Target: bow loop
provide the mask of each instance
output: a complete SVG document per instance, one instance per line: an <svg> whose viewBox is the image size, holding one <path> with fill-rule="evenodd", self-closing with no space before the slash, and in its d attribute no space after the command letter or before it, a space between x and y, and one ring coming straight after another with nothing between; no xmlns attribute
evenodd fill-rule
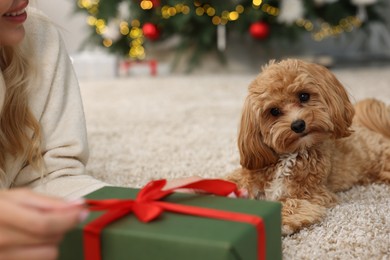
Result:
<svg viewBox="0 0 390 260"><path fill-rule="evenodd" d="M172 193L174 189L163 191L164 185L165 187L167 181L164 179L160 180L157 180L149 182L145 187L141 189L136 198L137 201L154 201L159 200Z"/></svg>

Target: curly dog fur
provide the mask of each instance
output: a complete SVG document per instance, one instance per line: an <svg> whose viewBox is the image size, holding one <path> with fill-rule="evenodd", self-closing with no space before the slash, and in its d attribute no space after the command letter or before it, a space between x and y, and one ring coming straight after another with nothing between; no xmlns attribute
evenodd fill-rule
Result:
<svg viewBox="0 0 390 260"><path fill-rule="evenodd" d="M247 190L251 198L273 200L282 202L282 234L291 234L304 227L320 221L325 216L327 208L334 206L337 202L336 192L346 190L357 184L366 184L374 182L383 182L390 183L390 108L380 101L372 99L364 100L353 106L344 87L328 69L322 66L294 59L289 59L279 62L271 61L250 85L243 109L238 138L241 167L227 177L230 181L236 182L239 187Z"/></svg>

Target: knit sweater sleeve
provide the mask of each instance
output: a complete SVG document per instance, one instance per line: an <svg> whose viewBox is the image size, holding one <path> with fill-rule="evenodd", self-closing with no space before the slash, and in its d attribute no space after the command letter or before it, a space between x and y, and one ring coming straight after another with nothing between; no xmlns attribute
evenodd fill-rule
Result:
<svg viewBox="0 0 390 260"><path fill-rule="evenodd" d="M46 168L43 178L41 173L29 165L24 166L17 175L14 181L14 186L29 186L38 192L65 197L80 197L106 185L108 185L86 174L86 165L88 158L88 148L86 126L79 87L71 62L57 28L42 17L34 18L34 12L27 29L31 38L36 57L36 66L41 69L39 79L30 90L30 106L33 113L39 121L42 130L43 142L43 156Z"/></svg>

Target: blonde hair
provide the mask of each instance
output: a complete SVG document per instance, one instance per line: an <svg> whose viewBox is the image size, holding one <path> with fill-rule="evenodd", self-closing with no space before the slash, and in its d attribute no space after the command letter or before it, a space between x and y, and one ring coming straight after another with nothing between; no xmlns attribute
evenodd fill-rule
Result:
<svg viewBox="0 0 390 260"><path fill-rule="evenodd" d="M7 153L13 156L25 158L25 164L31 164L34 168L42 171L43 166L43 162L41 150L41 131L40 124L34 116L29 108L28 91L28 86L36 74L33 64L33 59L31 53L26 52L31 49L24 45L30 44L27 36L22 45L14 47L0 46L0 66L5 82L5 95L3 107L0 114L0 169L4 174L5 166L5 157Z"/></svg>

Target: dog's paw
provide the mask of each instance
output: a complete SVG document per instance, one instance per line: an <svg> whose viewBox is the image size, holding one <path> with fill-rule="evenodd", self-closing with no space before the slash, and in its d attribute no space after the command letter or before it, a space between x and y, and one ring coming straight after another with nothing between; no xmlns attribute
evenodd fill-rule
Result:
<svg viewBox="0 0 390 260"><path fill-rule="evenodd" d="M290 235L300 230L304 227L306 227L318 222L321 221L326 214L326 208L320 205L312 203L306 200L292 199L288 199L283 203L282 212L282 235Z"/></svg>

